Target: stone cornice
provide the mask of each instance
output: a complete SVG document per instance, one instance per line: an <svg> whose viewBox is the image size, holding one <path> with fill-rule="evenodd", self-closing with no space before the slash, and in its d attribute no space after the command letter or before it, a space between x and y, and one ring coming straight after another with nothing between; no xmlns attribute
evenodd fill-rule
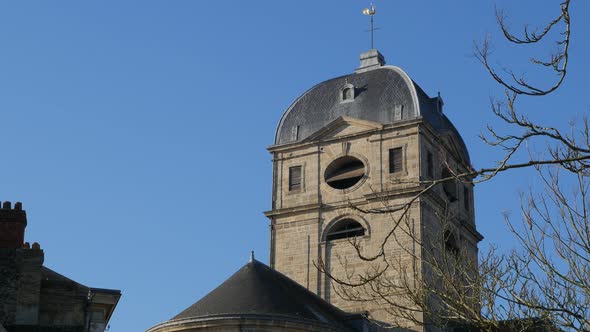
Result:
<svg viewBox="0 0 590 332"><path fill-rule="evenodd" d="M145 332L163 332L190 331L227 328L228 330L232 328L240 329L245 327L260 328L283 328L287 326L302 331L354 331L345 327L322 322L281 315L236 314L227 314L223 315L198 317L183 319L175 319L156 325Z"/></svg>
<svg viewBox="0 0 590 332"><path fill-rule="evenodd" d="M281 215L294 214L306 212L313 210L317 210L322 209L326 210L331 210L348 207L349 205L362 206L381 199L388 199L393 197L397 198L402 197L407 197L411 195L419 193L423 188L418 186L414 186L411 188L403 188L395 189L384 192L371 193L363 196L363 197L349 200L343 200L331 202L325 202L322 204L317 203L287 208L265 211L264 213L267 218L272 218Z"/></svg>
<svg viewBox="0 0 590 332"><path fill-rule="evenodd" d="M423 118L419 117L414 119L399 121L393 124L383 125L374 129L370 129L347 135L322 139L319 136L319 139L311 140L306 139L302 141L278 145L271 145L266 149L270 152L285 152L291 150L307 148L315 146L320 142L327 143L343 140L349 140L353 138L365 136L380 132L387 132L392 130L396 130L422 123L424 123ZM346 123L350 123L353 124L357 122L370 123L374 123L369 121L346 117ZM324 127L311 136L315 137L320 132L333 130L333 128ZM342 124L344 120L336 121L329 125L334 125L336 126Z"/></svg>
<svg viewBox="0 0 590 332"><path fill-rule="evenodd" d="M318 203L314 203L314 204L303 205L290 208L276 209L268 211L265 211L264 214L266 217L271 218L278 215L296 213L302 212L315 209L319 209L322 205Z"/></svg>

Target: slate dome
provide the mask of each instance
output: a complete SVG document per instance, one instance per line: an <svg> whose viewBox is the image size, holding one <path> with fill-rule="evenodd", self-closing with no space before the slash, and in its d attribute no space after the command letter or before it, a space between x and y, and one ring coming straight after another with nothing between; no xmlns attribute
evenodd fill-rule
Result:
<svg viewBox="0 0 590 332"><path fill-rule="evenodd" d="M277 128L274 145L280 145L301 142L320 129L341 116L345 116L387 124L418 118L423 118L441 134L452 133L458 138L462 156L469 163L469 155L466 147L460 135L449 120L442 112L442 99L438 97L431 98L399 67L385 65L384 57L375 49L361 54L361 65L354 73L325 81L316 85L307 91L293 102L283 115ZM343 88L352 87L354 92L350 100L343 100Z"/></svg>

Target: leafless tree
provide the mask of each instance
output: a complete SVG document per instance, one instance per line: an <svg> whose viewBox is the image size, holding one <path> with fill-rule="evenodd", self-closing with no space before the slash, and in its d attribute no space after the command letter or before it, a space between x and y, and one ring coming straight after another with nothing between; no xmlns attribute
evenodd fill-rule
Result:
<svg viewBox="0 0 590 332"><path fill-rule="evenodd" d="M491 110L502 123L507 124L502 132L488 125L487 133L481 136L486 143L501 150L503 155L494 166L460 173L449 169L451 176L419 183L423 189L401 206L392 207L385 198L380 209L364 210L351 204L351 208L361 213L389 215L393 226L377 252L367 253L355 238L349 239L360 259L371 263L373 268L340 276L334 276L321 260L317 267L330 278L338 295L350 301L377 302L400 321L390 322L395 326L407 325L408 321L418 324L430 324L443 328L457 323L481 331L521 331L544 330L590 331L590 222L588 218L590 207L590 132L587 118L571 124L568 132L537 122L516 106L520 97L532 98L545 96L557 90L563 84L567 74L571 35L570 0L564 0L559 5L554 18L536 30L525 26L521 36L512 33L508 26L508 16L504 10L496 10L497 23L506 41L516 46L539 45L553 42L555 51L546 58L530 57L531 64L550 76L552 82L544 87L505 67L496 68L492 63L491 44L489 38L475 47L475 54L493 79L505 89L504 100L492 100ZM493 247L480 255L479 262L463 250L453 237L453 229L457 227L451 210L437 211L439 226L415 232L409 211L420 198L445 182L456 181L476 183L493 179L497 174L519 168L529 168L537 174L543 187L522 196L522 220L515 220L506 215L507 225L517 244L510 253L501 253ZM418 247L424 271L418 272L388 253L387 244L398 241L400 236L410 236ZM530 147L543 147L541 153L532 153ZM416 251L407 250L406 255L416 255ZM391 278L391 270L399 277Z"/></svg>
<svg viewBox="0 0 590 332"><path fill-rule="evenodd" d="M529 317L542 317L565 330L586 331L590 330L590 222L589 218L590 200L590 178L586 175L579 173L565 179L558 168L546 169L535 167L544 188L522 197L522 222L513 222L506 216L512 234L516 237L519 245L511 254L501 256L503 275L493 274L499 287L495 293L499 300L513 305Z"/></svg>

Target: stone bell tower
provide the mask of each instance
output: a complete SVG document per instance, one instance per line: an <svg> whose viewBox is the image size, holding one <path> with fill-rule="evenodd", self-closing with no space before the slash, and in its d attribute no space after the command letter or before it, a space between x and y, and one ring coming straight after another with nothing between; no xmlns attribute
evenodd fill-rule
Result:
<svg viewBox="0 0 590 332"><path fill-rule="evenodd" d="M389 258L399 262L415 273L423 273L422 251L416 242L425 239L425 234L448 232L455 248L462 248L477 265L477 244L482 238L475 228L472 185L458 181L451 181L435 188L426 194L417 196L424 188L424 180L447 177L451 174L465 172L471 169L468 151L460 135L443 112L443 102L441 96L430 98L401 68L385 65L384 58L376 49L361 54L359 67L353 73L319 83L300 96L284 113L278 125L274 144L268 148L273 157L272 209L264 214L271 220L271 266L342 309L353 312L367 312L374 319L387 322L391 319L382 307L370 302L345 301L336 294L329 278L314 266L321 261L334 276L343 277L373 268L374 262L361 261L351 243L351 238L358 242L367 255L378 252L382 245ZM402 214L394 207L402 207L415 197L414 202L410 205L403 225L395 226L395 220ZM449 216L452 227L441 226L442 214ZM387 271L389 278L399 278L399 271ZM382 209L392 211L387 213L365 213ZM411 236L404 228L411 229Z"/></svg>

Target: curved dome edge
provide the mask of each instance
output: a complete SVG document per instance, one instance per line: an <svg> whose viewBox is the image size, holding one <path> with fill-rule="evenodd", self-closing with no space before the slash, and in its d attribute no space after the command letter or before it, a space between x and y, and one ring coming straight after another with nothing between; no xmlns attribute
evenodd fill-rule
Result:
<svg viewBox="0 0 590 332"><path fill-rule="evenodd" d="M279 138L280 132L286 118L293 109L298 103L300 101L313 90L329 82L351 76L360 73L354 72L349 74L338 76L321 82L316 84L307 90L292 102L285 112L283 113L275 131L274 145L278 145L294 143L297 141L291 142L281 143ZM409 91L410 91L415 112L414 117L418 117L421 116L421 103L420 103L415 83L404 70L397 66L385 65L368 71L373 71L385 69L394 71L403 79Z"/></svg>
<svg viewBox="0 0 590 332"><path fill-rule="evenodd" d="M282 115L275 131L275 135L274 144L276 145L280 144L278 142L279 131L283 124L285 119L288 114L299 101L311 91L325 83L342 78L343 77L349 76L351 74L346 74L348 75L343 75L336 77L317 83L307 90L293 101Z"/></svg>

